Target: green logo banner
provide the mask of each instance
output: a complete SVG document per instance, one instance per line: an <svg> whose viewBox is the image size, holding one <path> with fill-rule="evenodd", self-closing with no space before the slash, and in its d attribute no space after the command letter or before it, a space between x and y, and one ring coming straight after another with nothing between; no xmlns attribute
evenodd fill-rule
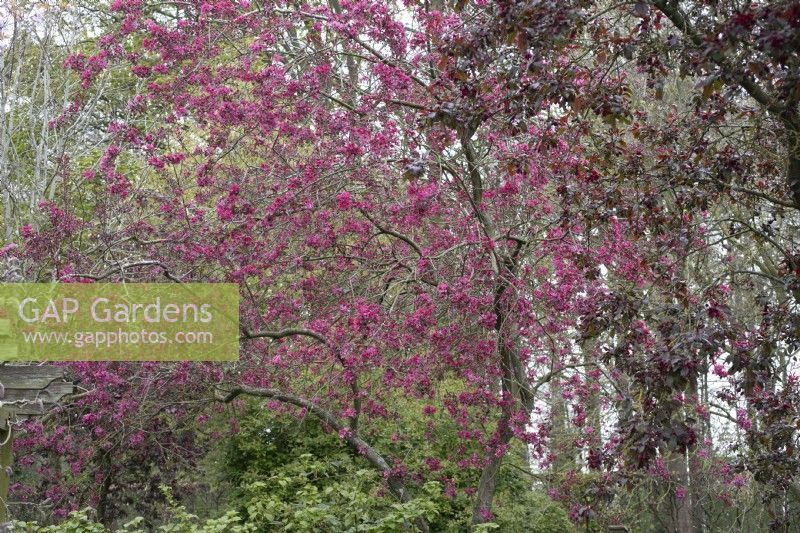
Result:
<svg viewBox="0 0 800 533"><path fill-rule="evenodd" d="M239 291L237 284L221 283L154 284L136 283L94 283L44 284L23 283L19 284L0 284L0 361L238 361L239 347Z"/></svg>

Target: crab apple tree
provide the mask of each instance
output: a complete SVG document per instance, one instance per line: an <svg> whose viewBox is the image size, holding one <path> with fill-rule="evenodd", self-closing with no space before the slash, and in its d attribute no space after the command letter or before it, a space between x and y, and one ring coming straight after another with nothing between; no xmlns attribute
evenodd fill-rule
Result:
<svg viewBox="0 0 800 533"><path fill-rule="evenodd" d="M93 464L102 483L94 501L107 509L117 452L140 457L155 449L191 460L202 446L188 430L167 435L167 427L253 395L271 409L315 417L382 475L392 497L407 503L425 480L441 481L434 471L415 470L374 443L403 440L403 428L386 436L387 422L400 420L398 397L421 402L428 413L446 412L463 445L443 458L473 472L472 522L490 523L499 470L514 441L523 442L529 464L543 470L559 464L601 472L602 494L659 465L678 483L688 483L687 459L711 432L699 385L723 353L733 357L725 372L747 376L745 386L730 390L732 405L746 395L752 414L786 403L782 420L792 415L794 384L765 387L766 372L748 354L762 343L770 324L738 317L729 286L702 273L733 275L712 243L743 188L697 188L676 177L713 164L713 156L692 149L709 135L707 108L663 113L637 102L636 91L664 91L646 72L615 67L626 55L644 63L655 35L648 2L608 9L590 2L404 2L331 0L327 2L200 0L173 2L114 0L108 8L116 21L91 53L74 53L65 63L88 90L111 71L138 79L124 114L104 119L102 152L88 165L73 164L63 182L64 197L41 205L40 224L22 227L20 245L3 248L4 257L20 257L26 279L68 281L236 282L241 287L241 358L236 364L74 364L87 390L52 421L78 416L93 434L69 434L75 472ZM678 497L678 530L688 530L692 498ZM31 430L30 444L55 445L42 424ZM592 517L592 506L576 503L571 508L576 522ZM93 436L104 443L96 454L78 443ZM756 158L737 162L742 172L757 173ZM57 127L68 127L77 107L66 110ZM655 2L665 16L680 25L667 3ZM52 488L52 499L80 499ZM746 409L736 424L750 431ZM124 429L109 434L110 425L125 420ZM756 200L775 199L770 190Z"/></svg>

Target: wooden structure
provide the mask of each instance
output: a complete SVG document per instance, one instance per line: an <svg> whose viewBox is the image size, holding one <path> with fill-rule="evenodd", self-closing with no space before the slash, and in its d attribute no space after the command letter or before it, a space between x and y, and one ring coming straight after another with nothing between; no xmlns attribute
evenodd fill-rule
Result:
<svg viewBox="0 0 800 533"><path fill-rule="evenodd" d="M0 370L0 431L0 522L5 522L9 520L7 502L12 455L14 422L33 416L43 415L47 409L65 396L74 392L74 385L64 379L64 368L48 365L15 365L1 364Z"/></svg>

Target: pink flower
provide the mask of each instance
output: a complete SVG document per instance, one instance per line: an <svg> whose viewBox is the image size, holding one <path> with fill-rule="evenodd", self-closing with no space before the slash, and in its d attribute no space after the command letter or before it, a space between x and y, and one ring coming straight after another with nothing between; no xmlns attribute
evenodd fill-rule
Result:
<svg viewBox="0 0 800 533"><path fill-rule="evenodd" d="M743 487L746 484L746 480L744 476L740 474L736 474L731 481L731 484L736 487L739 488Z"/></svg>
<svg viewBox="0 0 800 533"><path fill-rule="evenodd" d="M740 427L745 430L750 430L752 427L752 421L750 420L746 409L742 408L737 408L737 422Z"/></svg>
<svg viewBox="0 0 800 533"><path fill-rule="evenodd" d="M345 211L350 209L353 205L352 198L349 192L343 191L337 195L337 205L339 210Z"/></svg>
<svg viewBox="0 0 800 533"><path fill-rule="evenodd" d="M433 457L429 457L425 459L425 462L428 467L431 471L437 471L441 469L441 464L439 460Z"/></svg>
<svg viewBox="0 0 800 533"><path fill-rule="evenodd" d="M137 65L131 68L131 72L136 76L140 78L146 77L150 74L151 68L145 65Z"/></svg>
<svg viewBox="0 0 800 533"><path fill-rule="evenodd" d="M139 446L140 445L144 442L145 438L144 437L144 433L140 431L140 432L135 433L129 440L129 445L133 447Z"/></svg>

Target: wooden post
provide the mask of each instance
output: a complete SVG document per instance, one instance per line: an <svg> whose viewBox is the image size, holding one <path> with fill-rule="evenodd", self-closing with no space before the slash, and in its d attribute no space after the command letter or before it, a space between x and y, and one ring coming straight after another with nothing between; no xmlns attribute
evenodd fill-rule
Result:
<svg viewBox="0 0 800 533"><path fill-rule="evenodd" d="M4 429L0 429L0 524L8 522L9 518L8 505L8 496L10 481L10 472L12 461L13 435L13 428L11 424L7 422Z"/></svg>

